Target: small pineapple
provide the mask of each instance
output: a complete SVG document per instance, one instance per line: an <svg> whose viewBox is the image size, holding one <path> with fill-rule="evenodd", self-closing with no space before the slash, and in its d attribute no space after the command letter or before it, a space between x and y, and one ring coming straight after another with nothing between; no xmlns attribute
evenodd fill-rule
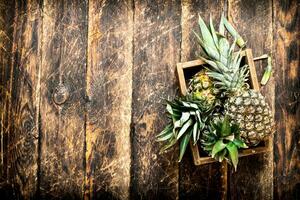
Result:
<svg viewBox="0 0 300 200"><path fill-rule="evenodd" d="M198 100L206 102L209 105L213 106L216 100L216 90L213 86L213 83L211 79L206 73L207 71L204 69L194 75L192 79L190 79L189 83L188 92L193 98L194 100Z"/></svg>
<svg viewBox="0 0 300 200"><path fill-rule="evenodd" d="M213 84L210 78L206 73L207 71L204 69L194 75L192 79L190 79L189 84L189 92L191 92L203 90L210 89L213 85Z"/></svg>
<svg viewBox="0 0 300 200"><path fill-rule="evenodd" d="M201 17L199 17L199 24L202 36L196 35L203 50L203 54L201 57L210 67L206 74L213 79L215 83L215 87L219 88L227 98L225 102L225 114L231 117L232 123L238 123L241 128L241 136L247 144L252 146L256 145L265 138L272 133L274 124L270 108L265 99L260 92L249 88L247 83L249 70L247 65L241 66L242 57L241 52L242 48L238 52L234 52L235 44L244 47L245 45L239 34L236 32L226 19L222 15L218 34L215 30L211 18L209 29L205 24ZM225 27L235 39L231 46L224 33Z"/></svg>

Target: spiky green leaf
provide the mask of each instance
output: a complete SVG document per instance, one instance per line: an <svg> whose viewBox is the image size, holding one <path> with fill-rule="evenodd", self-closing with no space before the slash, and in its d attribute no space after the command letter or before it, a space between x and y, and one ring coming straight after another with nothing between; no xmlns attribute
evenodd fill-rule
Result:
<svg viewBox="0 0 300 200"><path fill-rule="evenodd" d="M196 121L193 127L193 140L195 144L197 142L198 134L198 124Z"/></svg>
<svg viewBox="0 0 300 200"><path fill-rule="evenodd" d="M182 127L179 131L178 135L177 136L177 140L183 135L185 134L189 127L193 124L193 120L191 119L189 119Z"/></svg>
<svg viewBox="0 0 300 200"><path fill-rule="evenodd" d="M210 14L210 30L214 41L215 45L217 48L218 50L220 48L218 38L216 34L216 32L214 28L212 18Z"/></svg>
<svg viewBox="0 0 300 200"><path fill-rule="evenodd" d="M166 108L166 109L169 114L173 115L174 113L172 107L168 102Z"/></svg>
<svg viewBox="0 0 300 200"><path fill-rule="evenodd" d="M222 162L226 156L227 152L228 152L226 148L225 149L221 151L216 155L216 159L220 162Z"/></svg>
<svg viewBox="0 0 300 200"><path fill-rule="evenodd" d="M190 117L190 112L183 112L181 117L180 120L180 125L182 126Z"/></svg>
<svg viewBox="0 0 300 200"><path fill-rule="evenodd" d="M170 139L168 143L161 148L160 153L160 154L163 153L168 149L175 145L177 141L175 137L174 139L171 140Z"/></svg>
<svg viewBox="0 0 300 200"><path fill-rule="evenodd" d="M219 25L219 33L223 35L225 34L225 29L223 20L224 16L222 15L224 15L222 12L222 14Z"/></svg>
<svg viewBox="0 0 300 200"><path fill-rule="evenodd" d="M236 39L236 43L237 43L239 47L243 48L246 44L242 37L239 34L229 22L224 16L222 16L223 20L222 18L225 27L232 36Z"/></svg>
<svg viewBox="0 0 300 200"><path fill-rule="evenodd" d="M168 124L163 130L161 133L156 136L156 138L164 137L166 135L172 130L173 126L172 124Z"/></svg>
<svg viewBox="0 0 300 200"><path fill-rule="evenodd" d="M227 61L228 52L229 54L230 45L227 39L225 38L221 38L219 41L219 47L221 55L223 55L226 59Z"/></svg>
<svg viewBox="0 0 300 200"><path fill-rule="evenodd" d="M217 51L217 47L216 49L213 38L211 34L204 21L199 14L199 21L198 21L200 29L204 44L208 45L210 47L216 51Z"/></svg>
<svg viewBox="0 0 300 200"><path fill-rule="evenodd" d="M228 150L230 159L234 167L234 168L236 172L238 161L238 151L237 147L233 142L229 142L226 146L227 150Z"/></svg>
<svg viewBox="0 0 300 200"><path fill-rule="evenodd" d="M189 143L192 132L192 129L191 129L188 134L185 134L180 143L180 150L179 161L180 163L182 159L187 147L188 143Z"/></svg>
<svg viewBox="0 0 300 200"><path fill-rule="evenodd" d="M226 144L222 142L224 141L222 140L218 140L214 145L212 151L212 157L215 157L216 154L221 151L226 147Z"/></svg>
<svg viewBox="0 0 300 200"><path fill-rule="evenodd" d="M272 61L270 56L268 56L268 64L266 68L265 67L265 71L264 73L261 81L261 85L266 85L266 84L270 78L272 73Z"/></svg>
<svg viewBox="0 0 300 200"><path fill-rule="evenodd" d="M248 147L241 139L237 139L237 138L233 140L233 143L239 148L248 148Z"/></svg>

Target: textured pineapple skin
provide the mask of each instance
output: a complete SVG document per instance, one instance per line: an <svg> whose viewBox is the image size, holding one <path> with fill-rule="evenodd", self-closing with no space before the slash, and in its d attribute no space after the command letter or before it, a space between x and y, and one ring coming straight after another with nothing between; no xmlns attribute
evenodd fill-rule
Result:
<svg viewBox="0 0 300 200"><path fill-rule="evenodd" d="M239 124L240 128L240 134L243 139L248 146L255 146L262 141L273 132L274 122L271 110L265 99L260 92L251 89L242 92L236 95L229 97L225 104L225 113L231 118L232 122Z"/></svg>
<svg viewBox="0 0 300 200"><path fill-rule="evenodd" d="M207 75L206 74L206 70L201 70L193 76L189 83L189 90L188 88L189 93L191 93L195 100L196 99L201 100L205 100L209 105L213 105L213 102L214 104L216 98L214 93L213 92L213 84L209 76Z"/></svg>

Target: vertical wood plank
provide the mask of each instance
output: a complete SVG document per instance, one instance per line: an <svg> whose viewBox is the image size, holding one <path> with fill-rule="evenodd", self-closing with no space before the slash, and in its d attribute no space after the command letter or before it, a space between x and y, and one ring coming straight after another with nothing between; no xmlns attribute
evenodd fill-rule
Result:
<svg viewBox="0 0 300 200"><path fill-rule="evenodd" d="M10 197L17 199L23 198L26 199L33 198L36 194L37 189L38 147L38 124L39 102L39 84L40 78L39 74L40 64L40 49L39 44L41 36L40 3L36 0L29 0L27 1L15 1L15 10L16 14L14 20L14 35L13 41L11 75L12 79L11 84L9 112L9 120L11 124L9 128L8 147L7 153L8 157L8 180L12 186L13 192Z"/></svg>
<svg viewBox="0 0 300 200"><path fill-rule="evenodd" d="M11 69L12 46L13 44L13 25L15 6L13 1L6 0L0 3L0 155L0 183L5 184L7 181L7 142L9 131L8 122L8 103L10 95L10 83L12 79L10 75Z"/></svg>
<svg viewBox="0 0 300 200"><path fill-rule="evenodd" d="M264 53L270 53L272 49L272 0L256 1L241 0L239 1L228 0L228 18L237 29L238 31L247 42L247 47L252 49L254 57L262 55ZM273 199L273 153L266 153L240 158L239 161L237 173L231 170L230 183L230 199ZM266 97L269 104L274 112L274 99L275 95L274 90L274 78L271 78L266 86L262 88L262 92ZM257 72L258 80L261 80L264 68L267 64L266 61L255 62Z"/></svg>
<svg viewBox="0 0 300 200"><path fill-rule="evenodd" d="M170 153L159 155L160 143L155 142L155 137L163 128L166 123L165 106L161 104L164 102L163 98L173 98L175 94L175 89L178 85L175 77L176 63L180 61L180 42L181 38L180 19L181 12L180 1L135 1L134 22L134 54L133 77L132 129L132 166L131 171L132 175L131 188L131 199L178 199L178 151L173 149Z"/></svg>
<svg viewBox="0 0 300 200"><path fill-rule="evenodd" d="M297 1L273 1L274 15L274 54L276 70L276 76L275 80L276 88L276 100L275 98L276 109L277 133L274 138L274 158L275 162L274 175L274 199L300 199L300 151L299 153L300 146L300 78L300 69L299 65L300 55L299 47L300 29L300 0Z"/></svg>
<svg viewBox="0 0 300 200"><path fill-rule="evenodd" d="M89 5L88 56L87 87L87 93L89 101L88 106L86 130L86 179L85 198L102 199L129 199L130 170L131 159L130 136L131 105L132 87L132 64L133 16L132 1L102 1L90 0Z"/></svg>
<svg viewBox="0 0 300 200"><path fill-rule="evenodd" d="M86 1L74 0L44 0L43 5L43 27L42 56L41 87L41 107L40 111L41 125L41 149L40 182L40 192L41 198L50 199L78 199L83 197L84 176L85 120L85 93L87 34L87 8Z"/></svg>
<svg viewBox="0 0 300 200"><path fill-rule="evenodd" d="M180 199L220 199L222 195L221 167L221 163L215 163L199 166L195 166L192 159L192 153L189 148L180 166L180 177L179 181L180 187ZM204 0L186 1L182 1L182 15L181 19L182 33L181 58L181 62L197 59L199 52L199 45L192 31L193 30L199 32L198 19L198 14L208 22L210 13L214 21L214 23L217 29L221 15L221 14L225 9L225 4L223 0L213 1Z"/></svg>

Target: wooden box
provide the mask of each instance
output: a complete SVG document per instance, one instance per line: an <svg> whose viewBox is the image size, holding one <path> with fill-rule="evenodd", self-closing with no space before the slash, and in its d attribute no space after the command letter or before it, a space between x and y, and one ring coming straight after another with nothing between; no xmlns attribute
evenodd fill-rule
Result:
<svg viewBox="0 0 300 200"><path fill-rule="evenodd" d="M200 59L191 61L177 64L177 70L180 88L181 94L186 96L187 90L187 81L195 74L203 68L206 63ZM258 81L255 67L251 49L245 49L242 53L245 59L244 61L249 65L250 73L250 87L256 90L260 90ZM262 153L270 151L270 140L269 138L262 142L261 142L259 146L243 150L240 150L239 157L249 156L250 155ZM216 160L208 156L209 155L204 156L200 156L200 150L197 144L195 146L191 140L190 145L192 152L194 163L196 165L201 165L216 162Z"/></svg>

